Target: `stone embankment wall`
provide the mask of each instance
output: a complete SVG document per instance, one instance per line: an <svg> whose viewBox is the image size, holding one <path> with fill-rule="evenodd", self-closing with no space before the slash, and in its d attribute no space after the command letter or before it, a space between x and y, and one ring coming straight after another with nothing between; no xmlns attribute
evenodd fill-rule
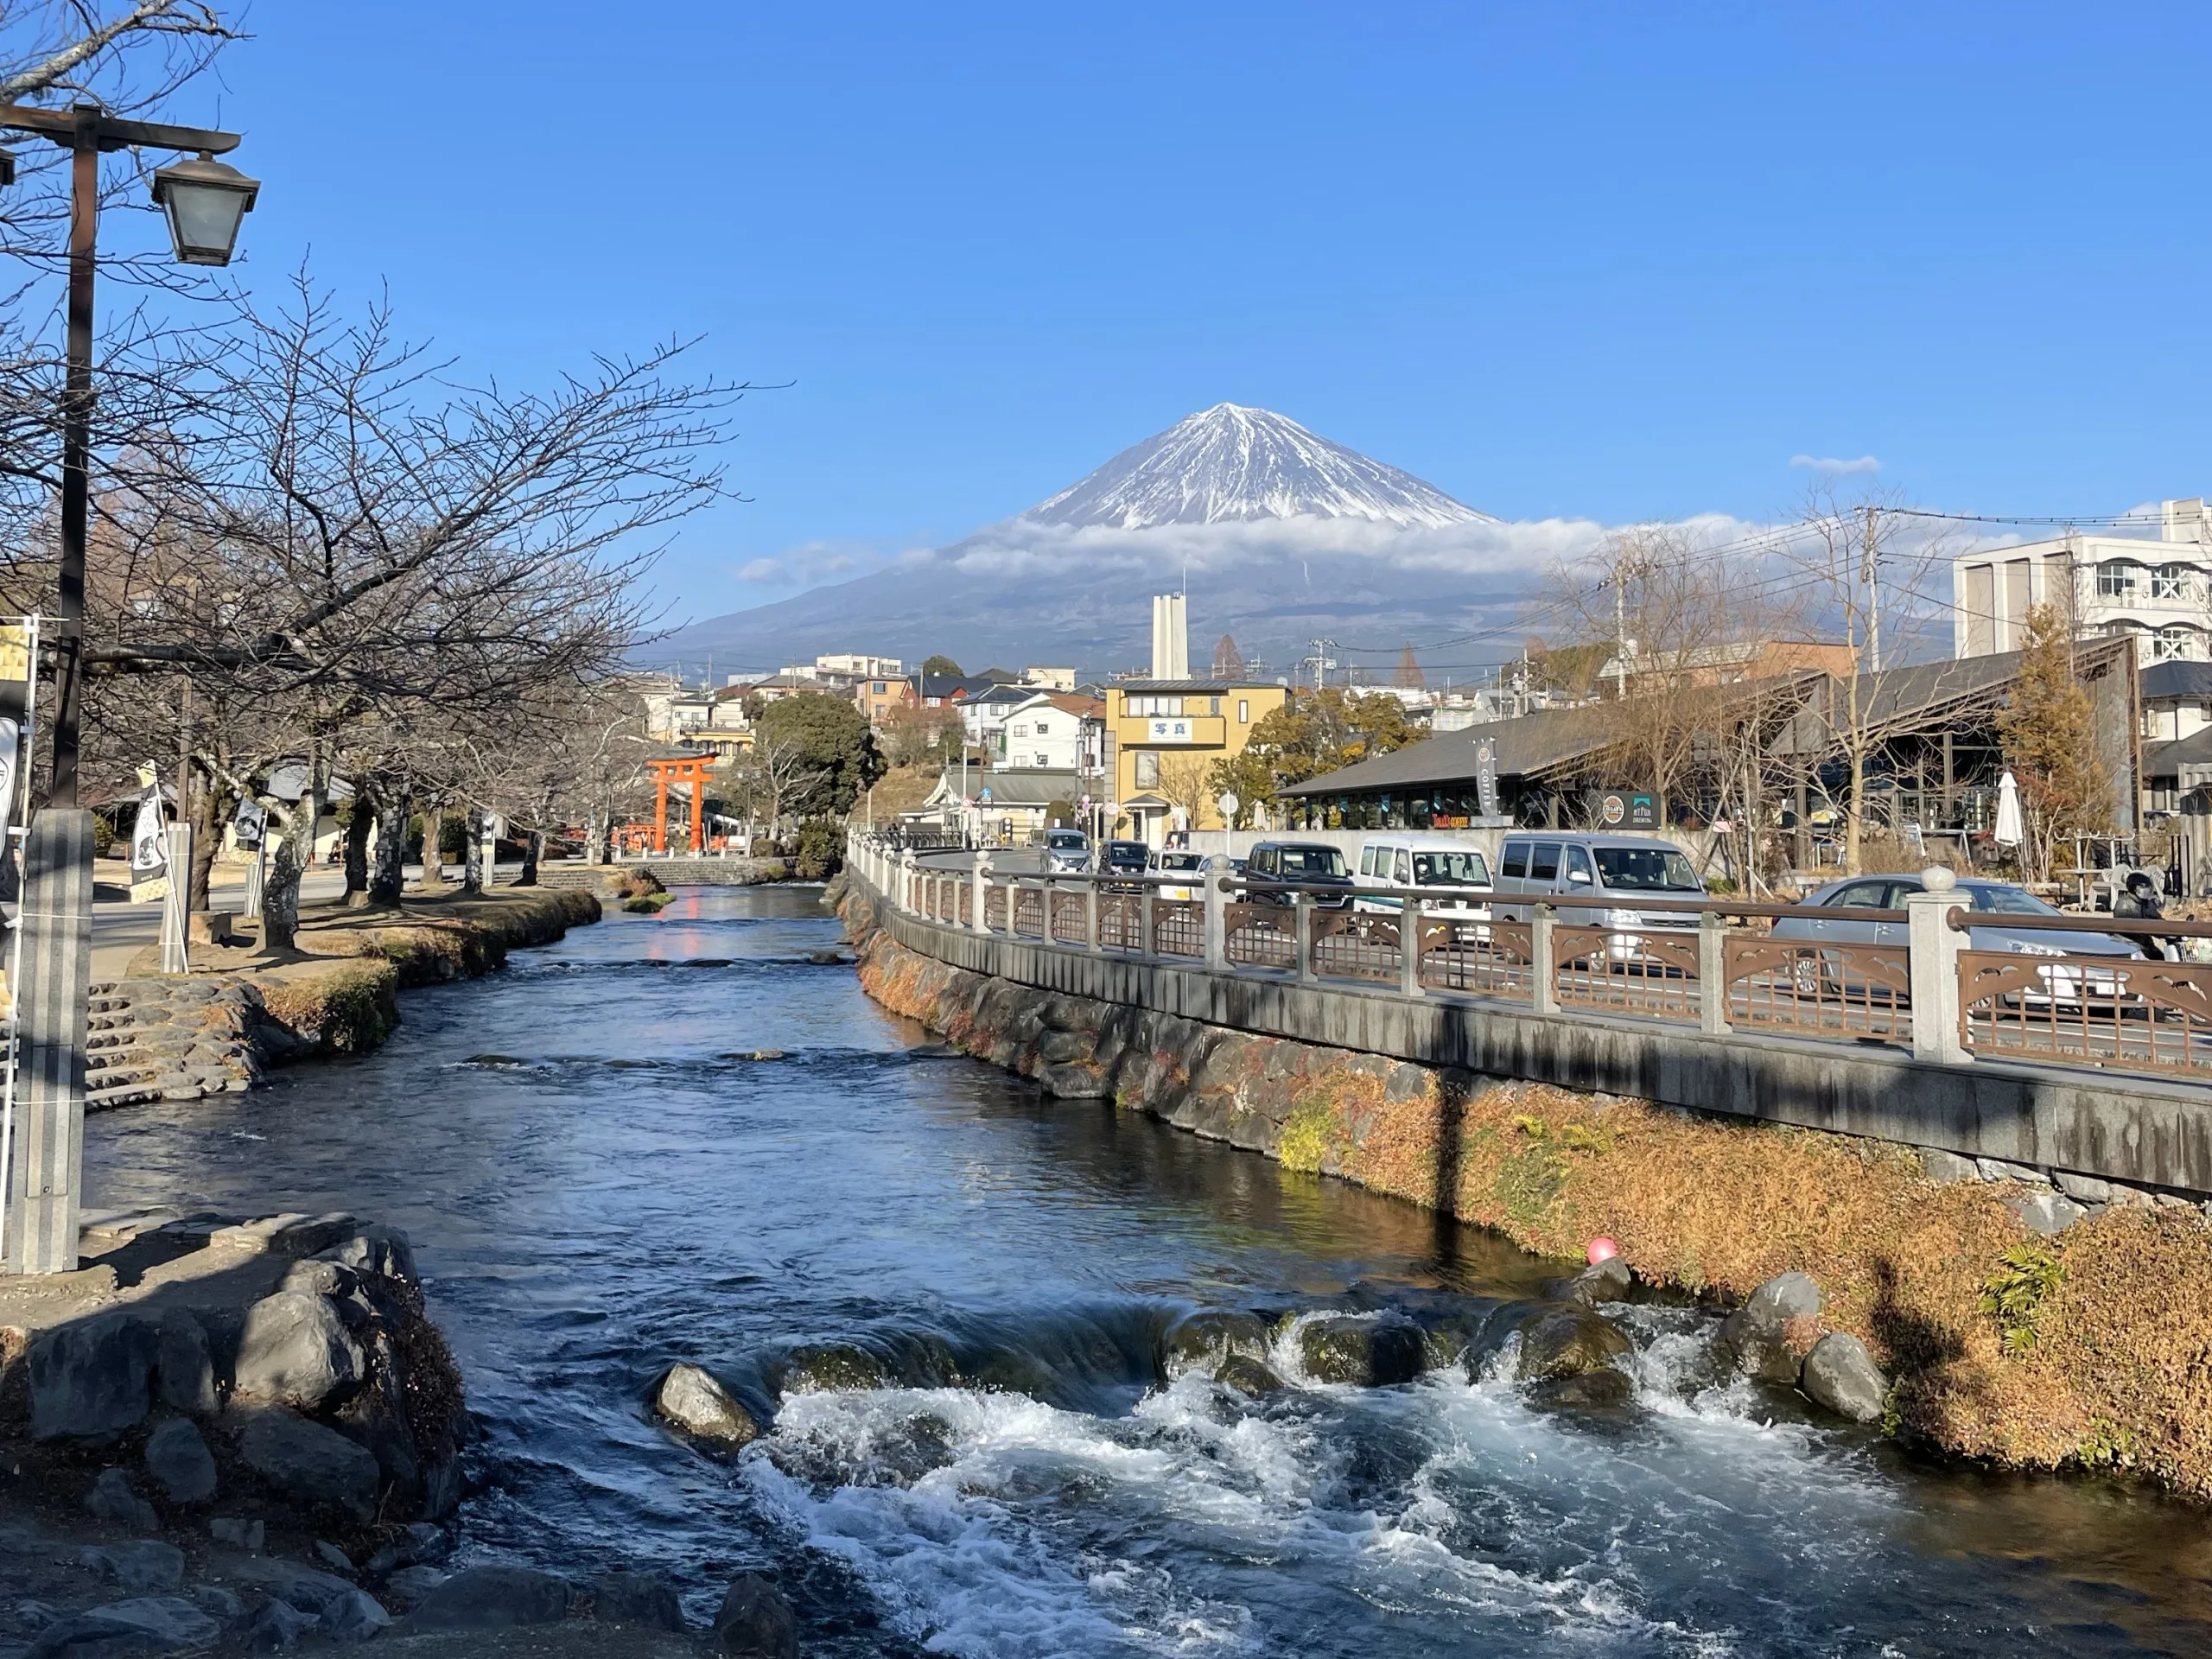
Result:
<svg viewBox="0 0 2212 1659"><path fill-rule="evenodd" d="M1532 1251L1579 1256L1588 1238L1611 1236L1641 1279L1729 1303L1788 1270L1808 1273L1827 1294L1821 1320L1863 1340L1896 1383L1886 1404L1885 1429L1952 1452L2024 1467L2120 1467L2212 1499L2212 1228L2194 1204L2102 1183L2077 1182L2071 1198L2035 1170L1922 1152L1907 1146L1665 1107L1229 1029L1152 1009L1051 992L974 973L906 949L883 931L865 888L842 880L830 889L860 955L862 986L883 1006L926 1024L964 1052L1030 1077L1059 1097L1107 1100L1308 1172L1338 1176L1498 1230Z"/></svg>
<svg viewBox="0 0 2212 1659"><path fill-rule="evenodd" d="M343 927L316 926L308 937L320 957L276 968L220 970L180 977L141 976L93 986L88 1059L87 1108L99 1109L156 1100L189 1100L251 1089L270 1065L321 1055L363 1052L378 1046L400 1022L397 993L404 988L480 976L502 967L511 949L555 942L571 926L599 920L600 899L589 892L503 890L486 899L448 903L435 913Z"/></svg>
<svg viewBox="0 0 2212 1659"><path fill-rule="evenodd" d="M773 857L676 857L631 861L612 865L591 866L565 862L540 866L540 885L555 888L586 888L604 893L618 884L626 874L639 871L650 872L664 887L696 886L755 885L791 880L790 861Z"/></svg>

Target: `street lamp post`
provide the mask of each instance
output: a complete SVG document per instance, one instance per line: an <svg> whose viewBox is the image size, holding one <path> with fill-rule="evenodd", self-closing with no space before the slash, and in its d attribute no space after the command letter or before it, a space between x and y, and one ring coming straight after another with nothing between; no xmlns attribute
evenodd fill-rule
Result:
<svg viewBox="0 0 2212 1659"><path fill-rule="evenodd" d="M0 105L0 130L36 134L72 152L64 428L56 642L57 671L51 804L66 809L76 806L89 486L90 426L92 406L92 342L100 154L132 147L198 152L197 159L156 170L153 200L165 210L177 258L187 264L224 265L230 261L241 218L255 203L258 183L213 157L238 144L238 134L114 118L90 104L65 111Z"/></svg>

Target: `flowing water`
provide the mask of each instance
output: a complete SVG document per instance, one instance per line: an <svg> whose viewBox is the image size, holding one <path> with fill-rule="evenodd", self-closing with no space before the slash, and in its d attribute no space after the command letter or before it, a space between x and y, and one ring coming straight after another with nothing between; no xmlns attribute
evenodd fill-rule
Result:
<svg viewBox="0 0 2212 1659"><path fill-rule="evenodd" d="M1160 1332L1190 1308L1299 1309L1531 1295L1561 1272L1483 1233L1090 1103L1056 1103L874 1008L846 969L804 960L836 936L813 890L690 891L658 919L616 915L484 981L410 994L402 1032L369 1059L296 1069L245 1100L112 1113L88 1124L89 1185L96 1203L171 1202L244 1211L347 1209L408 1227L483 1425L461 1522L467 1549L582 1575L624 1563L669 1575L700 1617L735 1567L768 1563L795 1589L810 1654L1425 1656L2002 1655L2212 1652L2212 1526L2202 1513L2106 1484L2002 1478L1913 1465L1868 1433L1811 1420L1786 1397L1704 1374L1707 1319L1688 1308L1618 1310L1635 1338L1633 1403L1611 1410L1545 1410L1512 1383L1447 1369L1389 1389L1301 1382L1260 1400L1154 1370ZM885 1364L884 1385L787 1394L772 1435L729 1464L699 1456L655 1426L645 1400L665 1365L689 1358L766 1402L794 1344L857 1342Z"/></svg>

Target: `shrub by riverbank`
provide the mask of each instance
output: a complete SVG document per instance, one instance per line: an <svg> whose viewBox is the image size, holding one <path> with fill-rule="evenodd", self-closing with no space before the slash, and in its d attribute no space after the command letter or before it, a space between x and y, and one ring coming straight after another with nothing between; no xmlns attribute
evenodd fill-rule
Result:
<svg viewBox="0 0 2212 1659"><path fill-rule="evenodd" d="M1817 1325L1791 1333L1802 1351L1828 1329L1857 1335L1897 1382L1887 1402L1886 1430L1949 1452L2022 1468L2120 1468L2212 1500L2212 1230L2197 1208L2130 1196L2048 1239L2031 1230L2005 1202L2022 1194L2012 1182L1937 1183L1914 1149L1427 1068L1384 1058L1262 1037L991 980L906 950L880 930L866 897L849 888L838 898L872 998L940 1032L963 1051L1024 1073L1064 1097L1101 1097L1278 1159L1288 1168L1335 1175L1494 1229L1534 1252L1578 1257L1590 1237L1610 1235L1643 1280L1731 1303L1785 1270L1809 1273L1827 1294Z"/></svg>

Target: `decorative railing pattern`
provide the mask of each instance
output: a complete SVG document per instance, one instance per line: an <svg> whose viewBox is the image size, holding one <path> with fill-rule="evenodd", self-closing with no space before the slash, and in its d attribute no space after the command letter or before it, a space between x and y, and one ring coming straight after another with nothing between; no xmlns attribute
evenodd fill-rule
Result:
<svg viewBox="0 0 2212 1659"><path fill-rule="evenodd" d="M1365 910L1345 902L1342 887L1259 882L1221 870L1144 877L1022 874L943 868L855 836L848 856L893 904L945 927L1247 974L1357 987L1374 993L1494 1000L1529 1009L1809 1039L1893 1045L1938 1061L2004 1060L2212 1079L2212 963L2162 959L2179 940L2202 940L2212 956L2212 925L2038 916L2037 935L2087 934L2078 951L2031 944L2004 951L1975 947L1969 932L2004 926L1942 889L1913 894L1904 912L1692 900L1643 902L1619 923L1604 920L1601 901L1517 899L1519 916L1476 907L1486 895L1402 889L1362 890ZM1872 924L1901 943L1840 943L1774 925L1783 921Z"/></svg>

